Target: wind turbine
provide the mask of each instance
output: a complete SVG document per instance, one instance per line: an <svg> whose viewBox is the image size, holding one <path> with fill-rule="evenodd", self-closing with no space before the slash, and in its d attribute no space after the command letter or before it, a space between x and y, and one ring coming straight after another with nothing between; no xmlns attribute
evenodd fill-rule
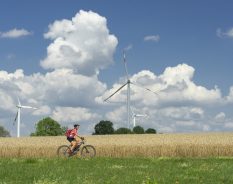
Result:
<svg viewBox="0 0 233 184"><path fill-rule="evenodd" d="M134 128L136 125L136 118L139 117L147 117L147 115L145 114L135 114L133 110L132 111L133 125Z"/></svg>
<svg viewBox="0 0 233 184"><path fill-rule="evenodd" d="M105 99L104 100L105 102L113 96L118 92L124 87L127 85L127 120L128 128L130 128L131 117L130 112L130 86L131 84L142 88L151 92L157 95L159 95L155 92L154 92L151 90L147 88L145 88L141 86L131 82L129 77L128 72L126 60L125 52L123 49L123 58L125 70L126 75L127 79L127 82L124 84L119 88L112 94L108 97Z"/></svg>
<svg viewBox="0 0 233 184"><path fill-rule="evenodd" d="M113 96L118 92L124 87L127 85L127 117L128 129L130 126L130 120L131 122L130 113L130 86L131 82L129 78L127 67L125 53L124 49L123 52L123 56L125 71L126 72L127 82L124 84L112 94L107 98L103 100L105 101L105 102Z"/></svg>
<svg viewBox="0 0 233 184"><path fill-rule="evenodd" d="M20 120L21 116L21 110L22 108L29 109L39 109L34 107L28 106L22 106L18 97L18 104L15 106L18 108L16 116L14 121L15 123L17 119L18 120L17 123L17 137L20 137L20 125L21 121L20 123L21 118Z"/></svg>

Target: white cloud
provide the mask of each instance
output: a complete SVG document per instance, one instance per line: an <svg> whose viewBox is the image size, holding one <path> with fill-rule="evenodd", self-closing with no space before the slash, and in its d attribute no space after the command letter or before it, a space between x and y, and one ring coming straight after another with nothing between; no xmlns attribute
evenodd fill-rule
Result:
<svg viewBox="0 0 233 184"><path fill-rule="evenodd" d="M169 106L176 104L176 105L185 106L189 104L209 104L220 103L222 99L220 90L216 87L213 89L206 89L205 87L196 85L192 80L194 73L194 68L186 64L180 64L174 67L167 67L161 75L157 76L149 71L142 71L136 74L131 77L131 81L134 83L149 89L158 93L158 95L153 94L131 84L131 100L143 105L160 106L168 105ZM111 100L117 102L122 101L126 99L126 86L121 91L114 96ZM114 84L112 88L103 95L104 99L108 96L123 84Z"/></svg>
<svg viewBox="0 0 233 184"><path fill-rule="evenodd" d="M42 74L38 73L28 76L23 74L23 70L17 70L13 73L8 73L4 71L0 71L0 85L1 101L0 108L1 112L7 112L13 120L16 110L17 96L19 96L22 104L39 107L39 109L21 116L27 120L24 122L31 122L27 118L31 117L37 120L45 116L50 116L61 122L63 126L68 123L76 121L83 122L86 126L91 127L101 119L108 119L114 122L115 128L123 127L127 127L126 102L126 87L120 93L115 95L112 101L121 102L116 105L112 104L105 105L101 103L102 99L102 93L106 96L115 91L122 84L114 84L113 88L106 91L107 86L98 80L97 76L86 76L78 74L71 69L57 69L53 71ZM225 105L220 101L224 101L228 97L222 97L219 89L206 89L205 87L196 85L192 80L195 69L185 64L182 64L174 67L168 67L161 75L155 75L152 71L144 70L132 76L131 81L138 84L143 87L158 91L158 96L139 87L131 85L131 108L142 114L148 114L148 118L137 119L137 123L146 128L150 127L155 128L160 132L172 132L209 131L214 129L221 130L230 126L230 120L225 118L223 112L208 120L207 116L208 112L206 108L211 104L218 106L218 104ZM222 127L210 123L222 119ZM34 127L30 125L32 133ZM28 123L24 133L28 128ZM189 88L193 88L190 92ZM231 96L231 89L229 96Z"/></svg>
<svg viewBox="0 0 233 184"><path fill-rule="evenodd" d="M215 119L216 122L221 122L221 123L225 121L226 116L224 112L221 112L217 114L214 119Z"/></svg>
<svg viewBox="0 0 233 184"><path fill-rule="evenodd" d="M155 127L159 132L164 131L168 132L173 131L177 132L184 131L182 132L221 130L225 128L213 123L224 117L222 113L216 116L211 116L211 108L215 109L217 108L221 109L231 102L230 101L233 92L233 88L231 89L229 94L227 97L223 97L219 88L214 86L212 89L207 89L206 87L195 84L193 80L195 69L187 64L180 64L174 67L167 67L162 74L157 75L150 71L146 70L141 71L135 74L130 78L131 82L140 86L140 87L131 84L131 108L133 108L137 111L144 114L148 114L148 118L142 122L144 127ZM109 109L114 109L107 113L106 117L114 122L118 125L122 125L127 126L126 121L127 117L126 112L126 102L127 88L125 87L108 100L114 102L122 102L120 103L106 103ZM121 81L119 83L115 83L112 88L111 88L104 93L102 97L96 98L99 101L107 97L118 89L118 88L125 83ZM142 88L146 88L151 90L157 92L157 95L147 90ZM230 121L225 118L222 122L224 124ZM228 103L226 103L226 99L228 99Z"/></svg>
<svg viewBox="0 0 233 184"><path fill-rule="evenodd" d="M0 71L0 81L6 81L10 80L19 79L24 77L24 74L22 69L18 69L13 73L9 73L6 71Z"/></svg>
<svg viewBox="0 0 233 184"><path fill-rule="evenodd" d="M51 113L51 108L47 105L44 105L36 107L38 108L38 109L32 112L34 113L31 114L39 116L41 115L43 116L46 115L50 115Z"/></svg>
<svg viewBox="0 0 233 184"><path fill-rule="evenodd" d="M4 90L0 89L0 101L1 101L0 105L0 109L4 110L8 110L9 111L14 112L15 108L12 97L10 96L12 95L7 94Z"/></svg>
<svg viewBox="0 0 233 184"><path fill-rule="evenodd" d="M94 113L90 112L90 110L86 108L76 107L78 108L68 107L56 107L54 111L52 113L52 117L57 120L60 121L64 122L65 121L77 122L88 121L92 121L98 119L100 119L101 115L99 115L96 113Z"/></svg>
<svg viewBox="0 0 233 184"><path fill-rule="evenodd" d="M176 121L176 125L181 126L195 127L195 122L193 121Z"/></svg>
<svg viewBox="0 0 233 184"><path fill-rule="evenodd" d="M3 38L18 38L20 37L32 35L33 33L28 31L25 29L19 29L15 28L6 32L0 32L0 37Z"/></svg>
<svg viewBox="0 0 233 184"><path fill-rule="evenodd" d="M122 107L117 108L112 111L111 111L106 114L106 118L112 121L117 123L118 124L120 125L118 126L122 126L126 127L126 125L124 125L126 121L126 107L124 106L120 106Z"/></svg>
<svg viewBox="0 0 233 184"><path fill-rule="evenodd" d="M216 31L216 35L221 38L226 37L233 38L233 28L231 28L225 32L222 31L221 28L218 28Z"/></svg>
<svg viewBox="0 0 233 184"><path fill-rule="evenodd" d="M204 113L203 109L195 107L166 107L168 108L164 108L158 111L157 114L161 114L159 115L162 116L176 120L190 120L201 119L203 117Z"/></svg>
<svg viewBox="0 0 233 184"><path fill-rule="evenodd" d="M233 129L233 122L227 122L226 124L225 122L224 128L225 126L226 130L230 130L229 131Z"/></svg>
<svg viewBox="0 0 233 184"><path fill-rule="evenodd" d="M144 37L144 41L148 41L159 42L160 38L160 36L158 35L149 35Z"/></svg>
<svg viewBox="0 0 233 184"><path fill-rule="evenodd" d="M226 100L228 103L232 103L233 101L233 86L231 86L230 89L229 94L226 98Z"/></svg>
<svg viewBox="0 0 233 184"><path fill-rule="evenodd" d="M97 112L99 108L95 101L95 97L100 96L106 89L106 85L100 82L96 76L88 76L80 75L69 69L59 69L43 74L39 73L27 76L23 72L22 70L18 70L13 73L8 73L4 71L0 71L0 111L3 117L8 117L7 120L13 122L17 109L15 106L17 103L17 96L19 97L22 104L40 108L22 116L23 120L30 122L30 121L35 122L46 116L50 116L56 118L64 124L67 121L86 121L87 125L95 123L99 120L100 116ZM27 132L30 126L32 132L34 127L28 124L26 129L22 128L22 132ZM100 114L103 114L102 110ZM93 120L89 122L88 120Z"/></svg>
<svg viewBox="0 0 233 184"><path fill-rule="evenodd" d="M94 98L102 94L106 88L106 85L100 82L97 77L93 76L87 76L76 74L73 70L69 69L58 69L51 72L46 73L45 75L38 73L31 76L26 76L17 80L12 81L17 88L18 94L21 98L29 99L29 97L37 99L43 102L45 106L47 103L56 106L87 106L85 107L96 105ZM8 86L10 83L8 80Z"/></svg>
<svg viewBox="0 0 233 184"><path fill-rule="evenodd" d="M74 16L71 20L64 19L55 21L54 23L49 25L49 31L43 36L54 41L48 46L47 51L47 57L41 61L41 66L46 69L54 69L67 68L76 70L79 74L88 75L94 75L98 74L100 70L105 68L113 62L113 54L116 48L118 42L116 37L110 34L107 25L107 19L91 11L86 12L82 10Z"/></svg>
<svg viewBox="0 0 233 184"><path fill-rule="evenodd" d="M161 77L168 85L172 85L183 82L189 82L193 78L195 70L193 67L186 64L180 64L174 67L167 67Z"/></svg>
<svg viewBox="0 0 233 184"><path fill-rule="evenodd" d="M22 117L28 121L35 121L46 116L51 116L56 118L64 123L67 121L86 121L88 127L93 127L93 123L103 114L95 100L95 98L103 94L106 89L106 84L102 83L98 78L98 74L100 70L106 67L113 62L113 54L117 45L117 38L109 33L107 26L107 22L105 18L91 11L87 12L81 11L70 20L58 20L49 26L49 30L44 36L54 41L47 47L48 54L41 64L45 69L50 68L55 70L43 74L39 73L35 73L31 75L24 75L23 70L17 70L13 73L9 73L5 71L0 71L0 90L2 103L0 105L1 112L4 112L3 118L5 121L6 113L14 118L16 110L17 96L20 98L22 104L34 106L40 108ZM31 124L27 128L33 128ZM21 132L27 132L25 129ZM94 120L91 122L87 121Z"/></svg>

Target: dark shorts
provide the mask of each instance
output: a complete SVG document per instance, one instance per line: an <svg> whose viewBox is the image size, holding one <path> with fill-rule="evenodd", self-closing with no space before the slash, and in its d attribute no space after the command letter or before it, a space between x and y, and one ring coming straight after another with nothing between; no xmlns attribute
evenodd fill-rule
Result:
<svg viewBox="0 0 233 184"><path fill-rule="evenodd" d="M69 137L67 137L67 140L70 142L74 141L76 139Z"/></svg>

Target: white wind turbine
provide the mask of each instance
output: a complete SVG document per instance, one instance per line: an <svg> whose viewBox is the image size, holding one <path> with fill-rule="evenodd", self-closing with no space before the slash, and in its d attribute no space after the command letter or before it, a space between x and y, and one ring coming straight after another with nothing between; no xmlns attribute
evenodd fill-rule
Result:
<svg viewBox="0 0 233 184"><path fill-rule="evenodd" d="M133 123L133 127L137 126L136 125L136 118L139 117L147 117L147 115L145 114L135 114L133 110L132 112Z"/></svg>
<svg viewBox="0 0 233 184"><path fill-rule="evenodd" d="M130 98L131 100L130 95L131 95L130 90L130 84L140 87L153 93L157 95L159 95L155 92L154 92L151 90L147 88L145 88L137 84L131 82L129 77L128 72L126 60L125 52L123 49L123 56L124 64L127 80L128 81L124 84L112 94L108 97L105 99L104 100L105 102L113 96L118 92L124 87L127 85L127 120L128 128L130 128L131 117L130 112Z"/></svg>
<svg viewBox="0 0 233 184"><path fill-rule="evenodd" d="M16 120L18 120L17 123L17 137L20 137L20 125L21 121L20 123L21 118L20 120L21 116L21 108L32 109L39 109L34 107L28 106L22 106L18 97L18 104L15 106L18 108L16 116L14 121L16 122Z"/></svg>

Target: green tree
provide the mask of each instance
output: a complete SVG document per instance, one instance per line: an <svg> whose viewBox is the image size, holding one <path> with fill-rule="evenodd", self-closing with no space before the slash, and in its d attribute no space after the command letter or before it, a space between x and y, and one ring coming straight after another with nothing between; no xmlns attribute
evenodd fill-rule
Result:
<svg viewBox="0 0 233 184"><path fill-rule="evenodd" d="M98 135L113 134L114 132L113 123L110 121L105 121L104 120L100 121L98 124L94 125L96 126L94 127L95 131L94 135Z"/></svg>
<svg viewBox="0 0 233 184"><path fill-rule="evenodd" d="M133 129L133 132L136 134L144 134L144 130L143 127L139 126L135 126Z"/></svg>
<svg viewBox="0 0 233 184"><path fill-rule="evenodd" d="M122 128L118 128L115 132L115 134L130 134L133 132L131 130L127 128L121 127Z"/></svg>
<svg viewBox="0 0 233 184"><path fill-rule="evenodd" d="M43 119L38 122L36 126L36 132L31 134L31 136L53 136L64 135L65 128L60 126L60 124L56 121L49 117L47 117Z"/></svg>
<svg viewBox="0 0 233 184"><path fill-rule="evenodd" d="M150 134L156 134L156 130L152 128L148 128L145 132L145 133Z"/></svg>
<svg viewBox="0 0 233 184"><path fill-rule="evenodd" d="M10 133L2 126L0 126L0 137L10 137Z"/></svg>

